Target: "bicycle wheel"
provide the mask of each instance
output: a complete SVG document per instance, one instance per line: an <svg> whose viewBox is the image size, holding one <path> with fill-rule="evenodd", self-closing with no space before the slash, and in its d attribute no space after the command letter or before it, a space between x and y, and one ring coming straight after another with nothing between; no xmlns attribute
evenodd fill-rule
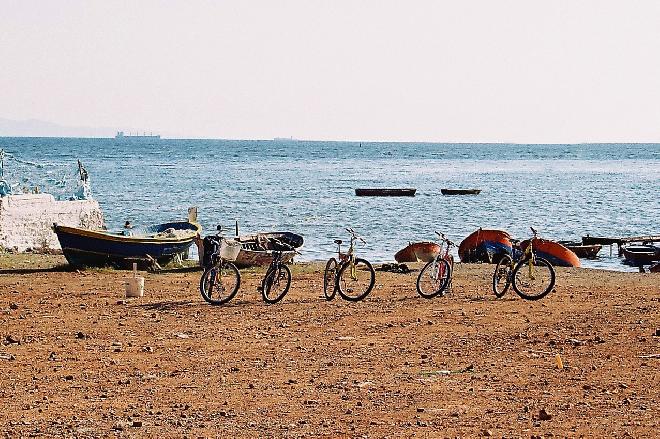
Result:
<svg viewBox="0 0 660 439"><path fill-rule="evenodd" d="M262 291L262 296L265 302L272 304L279 302L287 293L291 284L291 273L289 268L287 265L281 264L279 267L268 272L262 281L261 289Z"/></svg>
<svg viewBox="0 0 660 439"><path fill-rule="evenodd" d="M335 295L336 291L336 282L337 266L337 262L334 258L330 258L327 262L324 273L324 296L328 301L333 299Z"/></svg>
<svg viewBox="0 0 660 439"><path fill-rule="evenodd" d="M531 264L531 260L519 262L513 270L513 276L512 285L515 292L521 297L527 300L537 300L543 298L553 289L555 282L555 272L553 266L545 259L536 257Z"/></svg>
<svg viewBox="0 0 660 439"><path fill-rule="evenodd" d="M423 297L429 299L434 297L444 292L447 288L450 282L451 274L451 268L448 262L442 258L438 260L433 260L426 264L422 270L421 270L416 283L417 292Z"/></svg>
<svg viewBox="0 0 660 439"><path fill-rule="evenodd" d="M237 292L240 286L240 273L234 264L230 262L223 262L222 265L216 265L206 268L200 280L200 292L205 301L211 304L216 305L224 304L233 298Z"/></svg>
<svg viewBox="0 0 660 439"><path fill-rule="evenodd" d="M501 258L497 264L493 274L492 285L493 291L497 298L502 298L510 286L511 280L510 274L512 269L513 263L512 257L505 253Z"/></svg>
<svg viewBox="0 0 660 439"><path fill-rule="evenodd" d="M352 267L350 263L343 264L337 275L338 278L337 287L340 296L346 300L353 301L359 301L363 299L369 294L373 287L375 282L375 272L371 264L367 261L360 258L356 258Z"/></svg>

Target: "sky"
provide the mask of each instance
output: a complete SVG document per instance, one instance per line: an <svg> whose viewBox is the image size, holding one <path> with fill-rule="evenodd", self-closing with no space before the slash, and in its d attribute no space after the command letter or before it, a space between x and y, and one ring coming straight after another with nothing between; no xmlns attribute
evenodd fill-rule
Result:
<svg viewBox="0 0 660 439"><path fill-rule="evenodd" d="M279 137L325 140L558 143L601 142L660 142L660 1L556 0L389 1L385 0L220 1L0 0L0 118L15 120L37 119L63 125L160 132L170 137L256 139Z"/></svg>

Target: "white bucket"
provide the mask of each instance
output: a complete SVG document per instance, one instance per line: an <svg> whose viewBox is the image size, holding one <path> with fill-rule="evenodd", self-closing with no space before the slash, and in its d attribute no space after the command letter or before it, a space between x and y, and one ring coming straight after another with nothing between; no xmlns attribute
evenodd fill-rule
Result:
<svg viewBox="0 0 660 439"><path fill-rule="evenodd" d="M143 297L144 291L144 277L137 276L137 263L133 263L133 277L126 279L126 298L132 298Z"/></svg>
<svg viewBox="0 0 660 439"><path fill-rule="evenodd" d="M136 276L137 277L128 278L126 281L126 297L129 298L143 297L144 293L144 277Z"/></svg>

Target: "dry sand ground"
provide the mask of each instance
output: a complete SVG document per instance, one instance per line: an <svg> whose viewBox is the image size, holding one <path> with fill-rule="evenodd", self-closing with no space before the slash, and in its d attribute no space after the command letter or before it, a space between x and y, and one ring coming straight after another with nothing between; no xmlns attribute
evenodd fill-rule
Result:
<svg viewBox="0 0 660 439"><path fill-rule="evenodd" d="M322 300L321 264L296 265L292 289L281 304L266 306L255 289L263 270L244 271L244 287L229 305L214 308L204 303L197 289L200 271L146 274L146 297L125 301L122 281L129 273L106 270L73 271L27 271L27 267L62 264L61 256L12 258L0 257L0 426L7 437L36 436L103 437L107 436L220 437L560 437L656 437L660 428L660 358L651 354L660 354L660 275L560 268L556 290L540 302L526 302L511 294L497 301L490 291L491 265L457 265L453 291L445 297L428 300L418 297L413 287L417 274L377 273L376 290L362 303ZM557 370L555 359L559 352L566 368Z"/></svg>

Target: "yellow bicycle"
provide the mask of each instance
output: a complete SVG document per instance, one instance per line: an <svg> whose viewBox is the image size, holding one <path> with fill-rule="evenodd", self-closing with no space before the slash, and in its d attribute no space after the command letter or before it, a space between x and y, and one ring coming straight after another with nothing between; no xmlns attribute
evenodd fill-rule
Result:
<svg viewBox="0 0 660 439"><path fill-rule="evenodd" d="M555 270L551 263L544 259L535 255L533 249L533 245L538 233L534 228L531 228L533 237L516 262L510 255L504 255L498 263L493 274L493 280L492 285L494 294L499 298L503 297L511 285L515 292L524 299L529 300L537 300L546 296L553 288L555 284Z"/></svg>
<svg viewBox="0 0 660 439"><path fill-rule="evenodd" d="M342 240L337 240L333 241L338 245L338 259L331 257L327 262L324 274L324 294L327 300L332 300L337 291L344 300L353 301L359 301L365 298L372 290L375 282L375 272L369 261L355 256L355 244L357 239L366 244L366 241L362 238L351 228L345 228L351 234L350 245L347 253L342 253L341 248Z"/></svg>

